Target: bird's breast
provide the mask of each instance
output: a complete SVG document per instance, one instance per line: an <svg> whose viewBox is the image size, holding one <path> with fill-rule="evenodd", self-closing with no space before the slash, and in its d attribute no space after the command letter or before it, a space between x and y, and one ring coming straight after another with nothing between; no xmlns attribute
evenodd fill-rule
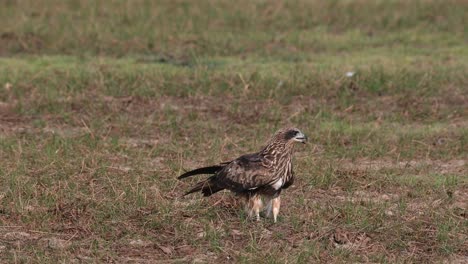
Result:
<svg viewBox="0 0 468 264"><path fill-rule="evenodd" d="M272 186L275 190L279 190L282 187L284 182L283 178L279 178Z"/></svg>

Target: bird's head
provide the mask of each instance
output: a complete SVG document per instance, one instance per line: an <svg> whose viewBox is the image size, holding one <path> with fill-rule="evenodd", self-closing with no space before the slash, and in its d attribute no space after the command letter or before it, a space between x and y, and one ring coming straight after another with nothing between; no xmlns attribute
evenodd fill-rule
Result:
<svg viewBox="0 0 468 264"><path fill-rule="evenodd" d="M288 152L292 151L294 143L298 142L305 144L307 141L307 136L298 129L296 128L286 128L280 130L268 141L267 145L263 148L262 152L267 155L275 155L279 154L284 151L288 151Z"/></svg>
<svg viewBox="0 0 468 264"><path fill-rule="evenodd" d="M304 144L306 143L308 139L307 136L298 129L296 128L288 128L278 132L282 134L281 136L283 136L284 140L292 142L299 142Z"/></svg>
<svg viewBox="0 0 468 264"><path fill-rule="evenodd" d="M307 141L307 136L298 129L296 128L291 127L289 128L285 128L280 130L276 132L274 136L270 139L269 143L274 144L278 144L291 145L296 142L303 143L305 144Z"/></svg>

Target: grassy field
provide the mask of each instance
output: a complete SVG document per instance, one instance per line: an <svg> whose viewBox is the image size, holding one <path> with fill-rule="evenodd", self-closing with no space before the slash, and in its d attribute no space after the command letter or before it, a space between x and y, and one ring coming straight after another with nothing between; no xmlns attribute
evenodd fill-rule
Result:
<svg viewBox="0 0 468 264"><path fill-rule="evenodd" d="M111 1L7 0L0 3L0 202L0 263L104 262L157 263L226 263L332 263L355 262L400 263L468 263L468 5L466 1L362 1L157 1ZM309 144L298 146L295 157L296 183L282 195L283 202L278 224L267 218L258 223L247 219L238 202L227 192L205 199L197 195L181 198L184 191L199 178L181 182L175 178L186 170L231 159L245 153L257 151L277 129L291 125L298 127L309 136Z"/></svg>

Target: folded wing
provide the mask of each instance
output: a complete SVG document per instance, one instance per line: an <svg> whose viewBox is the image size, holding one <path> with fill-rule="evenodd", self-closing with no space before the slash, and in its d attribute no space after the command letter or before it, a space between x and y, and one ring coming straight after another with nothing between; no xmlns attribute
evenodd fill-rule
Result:
<svg viewBox="0 0 468 264"><path fill-rule="evenodd" d="M274 180L273 177L272 169L268 160L266 160L257 154L249 154L240 157L228 163L225 163L220 166L213 166L199 169L183 174L178 178L183 178L197 174L208 174L212 173L214 175L203 181L198 183L190 190L186 194L186 195L194 192L201 191L206 197L224 189L227 189L237 193L246 193L270 184Z"/></svg>

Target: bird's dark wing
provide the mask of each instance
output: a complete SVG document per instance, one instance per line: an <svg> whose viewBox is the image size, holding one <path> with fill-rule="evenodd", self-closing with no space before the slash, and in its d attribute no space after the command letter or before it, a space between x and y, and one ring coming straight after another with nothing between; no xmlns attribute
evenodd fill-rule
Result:
<svg viewBox="0 0 468 264"><path fill-rule="evenodd" d="M218 171L222 169L225 165L230 163L230 161L228 162L223 162L218 165L211 166L199 168L191 171L189 171L179 176L178 179L182 179L196 175L203 174L214 174Z"/></svg>
<svg viewBox="0 0 468 264"><path fill-rule="evenodd" d="M178 177L180 179L199 174L214 174L214 175L205 180L197 183L192 189L185 193L185 195L196 192L201 191L204 196L209 196L221 190L226 189L239 193L251 191L271 183L275 181L273 172L273 169L269 160L256 153L244 155L232 161L223 163L217 166L205 167L188 172Z"/></svg>
<svg viewBox="0 0 468 264"><path fill-rule="evenodd" d="M242 192L255 189L266 185L274 181L273 176L271 162L255 152L255 154L250 154L244 155L226 165L220 170L216 174L213 178L216 185L236 192Z"/></svg>
<svg viewBox="0 0 468 264"><path fill-rule="evenodd" d="M216 165L214 166L212 166L195 169L196 170L189 171L179 176L178 179L183 179L194 175L203 174L213 174L222 169L222 166Z"/></svg>

